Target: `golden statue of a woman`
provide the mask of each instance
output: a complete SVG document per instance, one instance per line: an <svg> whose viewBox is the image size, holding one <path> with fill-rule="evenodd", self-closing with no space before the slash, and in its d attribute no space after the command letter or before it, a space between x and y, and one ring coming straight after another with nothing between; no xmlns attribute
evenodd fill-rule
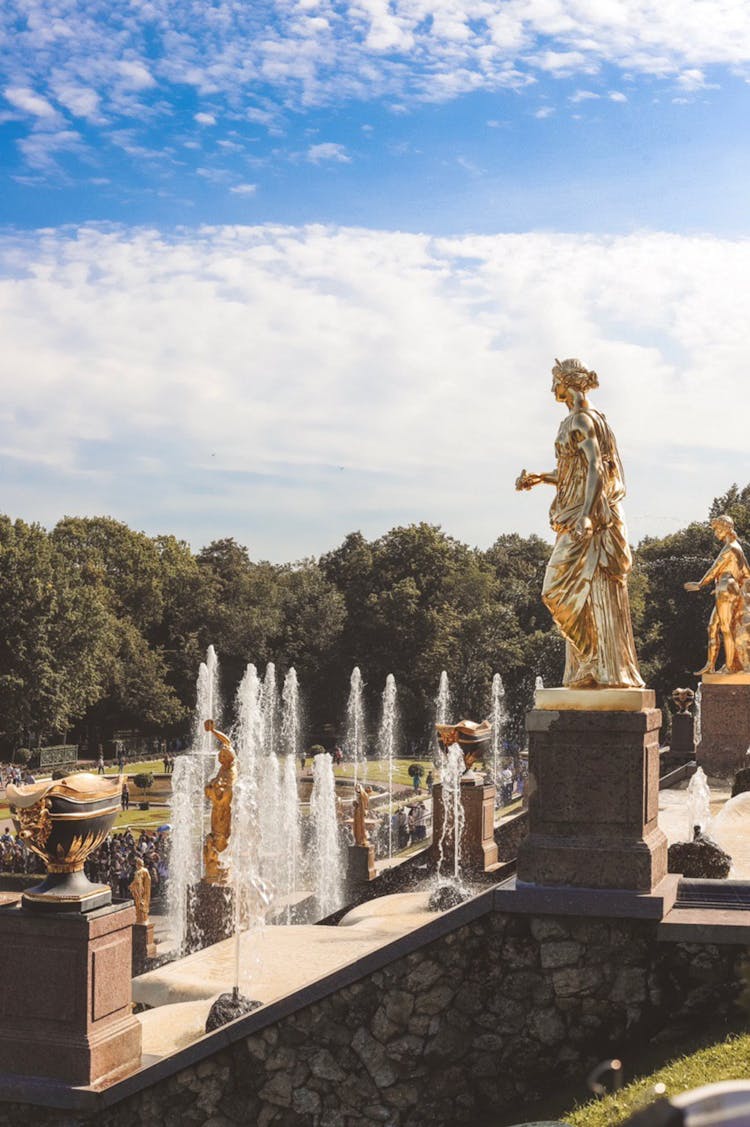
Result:
<svg viewBox="0 0 750 1127"><path fill-rule="evenodd" d="M137 857L135 863L135 871L133 879L129 886L129 890L133 898L136 912L136 923L143 924L148 924L151 896L151 876L142 859Z"/></svg>
<svg viewBox="0 0 750 1127"><path fill-rule="evenodd" d="M554 363L552 391L557 401L565 404L569 410L559 429L555 444L557 467L553 472L534 474L523 471L515 483L518 490L527 490L542 482L555 486L555 496L550 511L550 523L557 537L543 583L542 597L566 641L566 662L563 684L570 688L623 687L644 687L637 665L626 580L632 563L621 502L625 495L624 475L615 438L604 416L590 405L586 392L599 386L596 373L585 368L577 358Z"/></svg>
<svg viewBox="0 0 750 1127"><path fill-rule="evenodd" d="M203 853L204 859L204 880L213 884L226 884L229 878L229 868L221 862L220 855L227 849L231 833L231 813L233 793L237 775L235 764L235 757L229 738L215 728L213 720L206 720L204 726L207 731L212 731L221 744L218 757L220 766L218 773L205 787L205 793L211 804L211 830L205 840Z"/></svg>

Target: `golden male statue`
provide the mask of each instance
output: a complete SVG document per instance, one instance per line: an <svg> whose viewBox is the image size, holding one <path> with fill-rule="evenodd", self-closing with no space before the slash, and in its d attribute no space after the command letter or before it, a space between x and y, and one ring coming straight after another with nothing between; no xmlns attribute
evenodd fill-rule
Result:
<svg viewBox="0 0 750 1127"><path fill-rule="evenodd" d="M516 481L516 490L528 490L543 482L556 488L549 520L557 538L545 575L541 597L566 641L566 662L563 684L570 688L643 687L638 667L631 622L627 583L632 560L621 502L625 495L624 475L615 437L604 416L590 405L587 392L599 386L598 376L575 358L554 363L552 390L556 400L566 406L568 412L560 427L555 441L556 469L535 475L524 470Z"/></svg>
<svg viewBox="0 0 750 1127"><path fill-rule="evenodd" d="M129 886L129 890L133 898L136 914L136 924L148 924L151 896L151 876L142 859L138 857L135 862L136 866L133 879Z"/></svg>
<svg viewBox="0 0 750 1127"><path fill-rule="evenodd" d="M229 878L229 867L221 862L220 855L227 849L231 833L231 819L233 792L237 776L235 757L229 738L215 728L213 720L206 720L204 726L207 731L212 731L221 744L218 757L220 766L218 773L205 787L205 794L211 803L211 830L205 840L203 853L204 861L204 880L213 884L226 884Z"/></svg>
<svg viewBox="0 0 750 1127"><path fill-rule="evenodd" d="M746 583L750 578L750 567L736 534L733 519L725 513L711 520L711 526L717 538L723 545L715 561L700 580L684 583L685 591L696 592L714 581L715 606L708 626L708 652L706 664L697 674L715 673L721 643L723 639L725 664L719 672L726 673L750 671L750 591Z"/></svg>

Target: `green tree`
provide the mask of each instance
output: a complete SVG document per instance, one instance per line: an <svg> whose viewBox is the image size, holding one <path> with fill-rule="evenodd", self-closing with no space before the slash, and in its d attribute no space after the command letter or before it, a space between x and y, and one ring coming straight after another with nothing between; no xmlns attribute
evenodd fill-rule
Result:
<svg viewBox="0 0 750 1127"><path fill-rule="evenodd" d="M113 628L98 588L75 570L40 526L2 516L0 522L0 722L4 744L24 742L24 734L35 733L36 742L53 735L64 735L69 728L101 694L108 671Z"/></svg>

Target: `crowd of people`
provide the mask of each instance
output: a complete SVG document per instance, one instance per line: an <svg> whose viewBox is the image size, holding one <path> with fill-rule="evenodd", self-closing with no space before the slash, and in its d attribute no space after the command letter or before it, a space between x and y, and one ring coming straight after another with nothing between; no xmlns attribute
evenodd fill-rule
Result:
<svg viewBox="0 0 750 1127"><path fill-rule="evenodd" d="M24 840L6 828L0 836L0 871L7 873L24 874L44 873L44 865L41 859L29 849Z"/></svg>
<svg viewBox="0 0 750 1127"><path fill-rule="evenodd" d="M86 875L95 883L109 884L114 896L127 898L130 894L129 887L135 873L137 857L141 858L151 877L152 899L165 895L168 876L169 837L166 833L142 830L136 837L129 828L123 831L111 834L100 847L89 856L85 866Z"/></svg>

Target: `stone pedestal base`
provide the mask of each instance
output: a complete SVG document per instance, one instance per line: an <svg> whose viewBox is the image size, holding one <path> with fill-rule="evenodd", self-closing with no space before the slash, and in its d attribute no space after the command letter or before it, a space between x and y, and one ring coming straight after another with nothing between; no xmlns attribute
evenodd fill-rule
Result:
<svg viewBox="0 0 750 1127"><path fill-rule="evenodd" d="M595 712L534 710L526 717L529 736L529 834L520 847L518 858L518 882L595 889L618 889L650 892L667 874L667 839L658 826L659 756L658 736L662 713L653 707L636 711Z"/></svg>
<svg viewBox="0 0 750 1127"><path fill-rule="evenodd" d="M750 675L736 674L722 678L718 675L704 676L701 694L701 741L696 750L696 761L708 776L730 778L741 767L746 766L745 754L750 744Z"/></svg>
<svg viewBox="0 0 750 1127"><path fill-rule="evenodd" d="M214 885L202 880L188 889L188 923L186 941L187 953L191 953L224 940L234 933L233 888L229 885Z"/></svg>
<svg viewBox="0 0 750 1127"><path fill-rule="evenodd" d="M148 923L137 923L133 924L132 948L132 973L134 977L145 972L148 965L148 961L156 956L157 951L154 936L154 925L149 921Z"/></svg>
<svg viewBox="0 0 750 1127"><path fill-rule="evenodd" d="M495 784L484 784L473 779L461 782L461 801L464 819L464 826L460 844L460 863L462 872L485 872L498 861L498 851L494 836L494 820L496 789ZM439 845L445 821L442 783L436 783L433 787L433 835L430 858L436 864L439 857ZM450 829L442 846L446 862L453 858L454 844L453 834Z"/></svg>
<svg viewBox="0 0 750 1127"><path fill-rule="evenodd" d="M676 713L672 718L669 756L673 760L680 759L687 761L695 758L694 731L694 722L692 714L687 713Z"/></svg>
<svg viewBox="0 0 750 1127"><path fill-rule="evenodd" d="M354 845L348 846L347 881L351 888L367 883L375 878L376 874L374 848L370 845Z"/></svg>
<svg viewBox="0 0 750 1127"><path fill-rule="evenodd" d="M6 1074L47 1078L78 1086L119 1079L141 1066L141 1024L132 1014L131 973L131 933L135 912L130 902L82 914L40 914L14 906L0 908L0 980L3 984L2 1021L0 1025L0 1069Z"/></svg>

